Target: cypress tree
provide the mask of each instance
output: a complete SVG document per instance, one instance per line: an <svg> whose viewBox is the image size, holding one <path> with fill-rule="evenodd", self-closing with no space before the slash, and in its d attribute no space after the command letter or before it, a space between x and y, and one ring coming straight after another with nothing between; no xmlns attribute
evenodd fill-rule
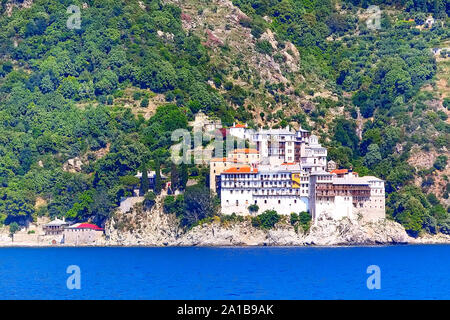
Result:
<svg viewBox="0 0 450 320"><path fill-rule="evenodd" d="M187 184L188 178L188 173L186 164L182 163L181 166L181 171L180 186L183 190L185 189Z"/></svg>
<svg viewBox="0 0 450 320"><path fill-rule="evenodd" d="M160 193L162 188L162 184L160 172L160 167L161 167L159 159L156 159L155 162L155 170L156 174L155 179L155 194L159 194Z"/></svg>
<svg viewBox="0 0 450 320"><path fill-rule="evenodd" d="M144 196L148 191L149 189L149 185L148 174L147 169L145 164L143 164L142 166L142 170L141 187L141 192Z"/></svg>
<svg viewBox="0 0 450 320"><path fill-rule="evenodd" d="M178 188L179 180L179 173L177 168L175 164L176 163L172 163L171 168L171 186L173 193Z"/></svg>

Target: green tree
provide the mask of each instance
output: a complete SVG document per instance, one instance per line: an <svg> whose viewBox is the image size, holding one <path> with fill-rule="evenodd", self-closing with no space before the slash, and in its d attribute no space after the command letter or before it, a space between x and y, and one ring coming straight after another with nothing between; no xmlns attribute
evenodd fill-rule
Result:
<svg viewBox="0 0 450 320"><path fill-rule="evenodd" d="M188 179L189 178L187 165L184 163L182 163L181 166L180 183L180 185L181 189L185 190L187 185Z"/></svg>
<svg viewBox="0 0 450 320"><path fill-rule="evenodd" d="M141 180L133 175L124 175L126 176L121 176L119 179L121 184L128 188L132 188L138 185L139 185L140 181Z"/></svg>
<svg viewBox="0 0 450 320"><path fill-rule="evenodd" d="M438 170L444 170L446 168L448 160L447 156L443 155L439 155L436 159L433 165L433 167L437 169Z"/></svg>
<svg viewBox="0 0 450 320"><path fill-rule="evenodd" d="M12 237L16 232L20 231L20 227L17 222L12 222L9 226L9 232Z"/></svg>
<svg viewBox="0 0 450 320"><path fill-rule="evenodd" d="M147 168L145 164L145 163L141 166L142 174L140 189L141 194L145 195L148 192L149 188L149 182Z"/></svg>
<svg viewBox="0 0 450 320"><path fill-rule="evenodd" d="M160 160L157 158L155 161L155 183L154 192L159 195L162 189L161 171L161 167Z"/></svg>
<svg viewBox="0 0 450 320"><path fill-rule="evenodd" d="M181 222L183 226L191 227L198 223L199 221L204 219L215 215L217 211L217 204L215 199L211 192L207 187L199 185L195 185L187 188L184 195L184 209L185 211L182 217Z"/></svg>
<svg viewBox="0 0 450 320"><path fill-rule="evenodd" d="M156 200L156 196L154 192L150 191L145 194L144 201L144 205L149 208L153 206L155 204Z"/></svg>
<svg viewBox="0 0 450 320"><path fill-rule="evenodd" d="M335 121L335 125L333 130L334 132L334 140L339 142L342 146L350 148L354 154L358 154L358 147L359 139L356 133L356 124L352 121L340 118Z"/></svg>
<svg viewBox="0 0 450 320"><path fill-rule="evenodd" d="M280 222L281 216L274 210L266 210L261 214L255 217L252 217L252 224L254 227L258 227L264 229L270 229L274 227L276 223Z"/></svg>
<svg viewBox="0 0 450 320"><path fill-rule="evenodd" d="M379 147L378 145L373 143L374 144L369 145L368 150L368 151L365 156L364 161L364 163L367 167L372 168L379 163L382 159L382 158Z"/></svg>
<svg viewBox="0 0 450 320"><path fill-rule="evenodd" d="M388 197L387 203L388 207L388 214L394 217L394 219L404 226L408 233L413 236L417 236L421 230L426 221L426 217L430 216L429 211L430 205L425 195L416 187L412 186L408 186L397 192L391 193Z"/></svg>
<svg viewBox="0 0 450 320"><path fill-rule="evenodd" d="M22 190L18 191L7 189L0 189L0 212L6 216L5 223L8 224L12 222L18 222L21 224L25 223L30 220L35 211L32 203L32 199L29 194Z"/></svg>
<svg viewBox="0 0 450 320"><path fill-rule="evenodd" d="M175 163L172 162L171 165L171 187L173 192L178 189L178 187L180 183L180 179L178 169Z"/></svg>
<svg viewBox="0 0 450 320"><path fill-rule="evenodd" d="M164 198L163 209L165 213L170 214L174 214L178 217L182 217L184 213L184 194L183 196L182 194L177 196L169 195L168 196Z"/></svg>
<svg viewBox="0 0 450 320"><path fill-rule="evenodd" d="M300 224L304 230L305 231L309 230L311 223L312 218L310 214L308 212L304 211L299 214L299 220Z"/></svg>
<svg viewBox="0 0 450 320"><path fill-rule="evenodd" d="M257 213L259 210L259 206L255 204L253 204L249 206L248 209L251 214Z"/></svg>

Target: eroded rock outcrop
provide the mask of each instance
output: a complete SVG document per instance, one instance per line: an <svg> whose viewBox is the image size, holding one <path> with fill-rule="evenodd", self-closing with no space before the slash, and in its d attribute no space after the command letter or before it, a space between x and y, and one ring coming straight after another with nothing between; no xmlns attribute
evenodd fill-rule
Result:
<svg viewBox="0 0 450 320"><path fill-rule="evenodd" d="M217 218L211 222L200 225L186 231L181 228L176 216L163 213L160 198L151 210L145 210L142 204L138 205L129 213L116 213L115 217L110 220L105 229L107 236L104 245L145 246L277 246L292 246L315 245L323 246L338 245L366 245L407 243L412 241L401 225L391 220L383 220L375 223L345 219L338 221L327 219L320 220L313 224L308 232L304 233L301 227L297 230L286 221L279 222L275 227L269 230L263 230L252 226L250 218L246 218L241 221L224 222Z"/></svg>
<svg viewBox="0 0 450 320"><path fill-rule="evenodd" d="M177 219L174 215L163 214L161 196L156 199L155 205L149 210L145 209L144 204L138 204L133 208L131 212L127 213L116 212L113 218L110 219L105 226L105 234L106 236L105 245L131 246L155 246L174 245L177 239L182 232Z"/></svg>

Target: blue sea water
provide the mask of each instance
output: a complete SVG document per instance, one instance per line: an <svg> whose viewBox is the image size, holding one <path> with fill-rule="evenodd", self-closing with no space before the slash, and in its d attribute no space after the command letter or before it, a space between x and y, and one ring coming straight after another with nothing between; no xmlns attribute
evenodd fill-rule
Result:
<svg viewBox="0 0 450 320"><path fill-rule="evenodd" d="M402 246L359 247L335 247L319 248L315 247L287 248L262 247L254 248L39 248L0 248L0 299L450 299L450 246L438 245L408 245ZM68 290L66 283L69 276L66 272L69 265L78 265L81 271L81 290ZM370 264L380 266L381 289L368 290L366 283L368 277L367 268Z"/></svg>

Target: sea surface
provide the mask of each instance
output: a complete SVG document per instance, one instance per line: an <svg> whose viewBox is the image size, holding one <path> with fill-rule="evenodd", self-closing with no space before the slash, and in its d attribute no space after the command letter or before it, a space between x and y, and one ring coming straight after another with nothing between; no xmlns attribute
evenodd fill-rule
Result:
<svg viewBox="0 0 450 320"><path fill-rule="evenodd" d="M326 247L277 248L271 247L245 248L24 248L0 248L0 299L450 299L450 246L440 245L407 245L403 246L357 247ZM379 266L380 289L368 289L367 279L377 274L367 273L368 266ZM81 289L68 289L67 283L70 276L69 287L76 283L73 278L76 274L67 272L68 266L79 266L80 273L79 282Z"/></svg>

